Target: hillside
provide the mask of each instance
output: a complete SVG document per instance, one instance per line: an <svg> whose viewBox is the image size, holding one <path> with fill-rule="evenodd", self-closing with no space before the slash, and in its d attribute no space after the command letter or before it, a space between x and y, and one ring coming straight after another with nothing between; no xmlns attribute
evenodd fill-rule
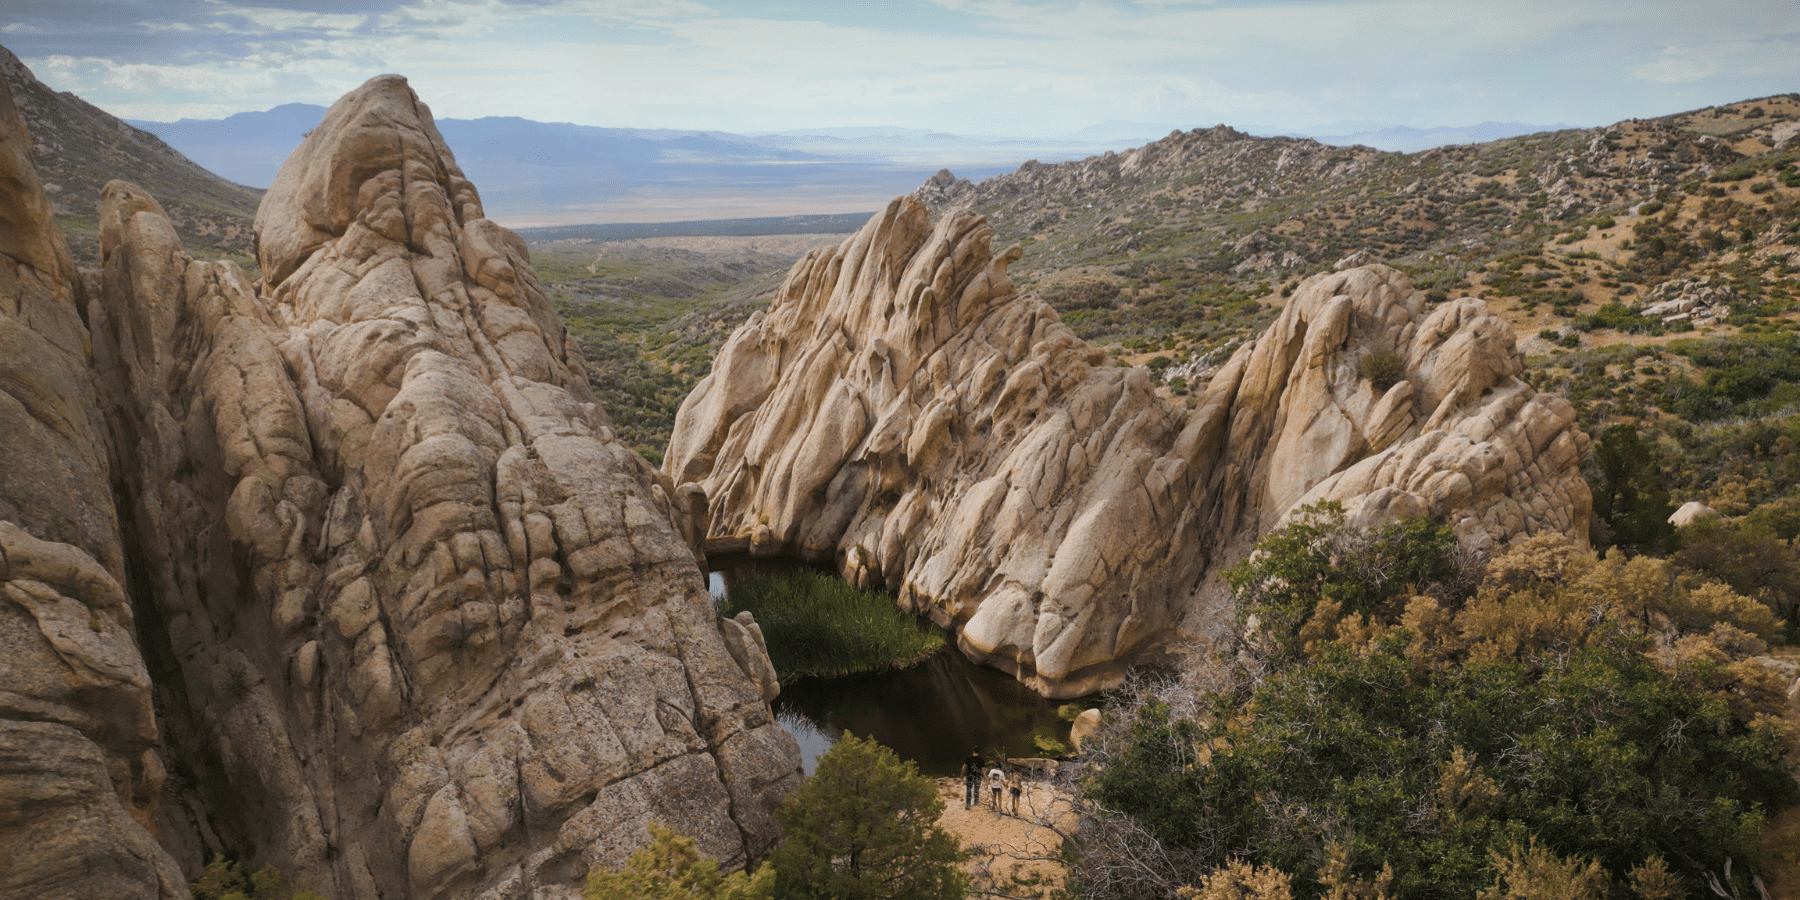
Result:
<svg viewBox="0 0 1800 900"><path fill-rule="evenodd" d="M251 221L262 193L227 181L197 165L157 137L123 122L69 93L59 93L40 82L12 52L0 46L0 72L33 139L32 158L75 259L88 265L98 261L98 207L101 188L112 178L129 179L150 191L164 206L188 250L202 257L228 256L242 264L250 263Z"/></svg>
<svg viewBox="0 0 1800 900"><path fill-rule="evenodd" d="M1592 434L1618 423L1637 425L1659 453L1674 502L1697 498L1734 513L1799 493L1775 449L1787 421L1783 370L1734 381L1718 363L1745 344L1767 357L1800 358L1787 331L1795 284L1800 104L1790 95L1583 130L1561 131L1407 154L1326 145L1304 138L1257 138L1224 128L1178 133L1143 147L1061 164L1028 163L1013 173L974 184L940 172L915 194L934 207L971 206L992 221L999 243L1020 242L1025 254L1010 270L1024 290L1040 292L1080 336L1099 341L1125 362L1152 364L1175 396L1196 389L1220 351L1262 329L1300 279L1353 254L1387 260L1440 300L1472 293L1509 319L1531 357L1533 382L1569 395ZM717 292L660 291L653 277L632 290L663 312L606 333L582 327L603 305L575 312L569 300L613 295L582 284L596 277L569 262L591 263L599 246L534 243L535 260L592 357L622 360L644 385L632 391L645 427L629 443L659 455L663 438L650 423L673 420L673 405L710 367L710 352L774 288L767 268L725 303ZM1736 298L1734 303L1665 312L1653 320L1629 312L1646 298L1681 300L1699 295Z"/></svg>
<svg viewBox="0 0 1800 900"><path fill-rule="evenodd" d="M1800 481L1784 468L1800 433L1790 407L1800 396L1800 351L1793 297L1800 288L1800 96L1783 95L1594 129L1553 132L1408 154L1323 145L1308 139L1251 137L1224 127L1176 134L1137 149L1056 165L1025 164L1018 172L974 184L941 172L915 194L936 208L969 207L988 216L1000 240L1020 243L1025 255L1011 270L1025 289L1037 288L1080 335L1109 344L1117 357L1156 368L1176 395L1197 387L1221 351L1269 322L1299 279L1348 258L1385 260L1406 272L1436 300L1477 295L1511 322L1531 360L1533 383L1569 395L1590 433L1625 424L1648 442L1672 504L1698 499L1732 515L1759 509L1800 510ZM1800 516L1782 511L1778 531L1790 539L1800 530ZM1594 534L1604 544L1613 536L1604 524Z"/></svg>

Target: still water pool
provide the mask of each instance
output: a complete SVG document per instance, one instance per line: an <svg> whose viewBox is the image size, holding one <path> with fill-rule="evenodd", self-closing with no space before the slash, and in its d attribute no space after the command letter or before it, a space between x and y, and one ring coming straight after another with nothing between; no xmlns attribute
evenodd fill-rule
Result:
<svg viewBox="0 0 1800 900"><path fill-rule="evenodd" d="M805 678L785 684L772 706L781 724L800 741L806 771L812 774L815 760L847 732L872 737L904 758L913 760L926 776L955 775L972 746L990 757L1003 752L1008 757L1054 757L1068 742L1070 724L1057 715L1058 706L1082 701L1053 701L1040 696L1003 672L971 663L951 647L918 665L900 670L824 678ZM798 566L760 561L712 573L712 593L723 597L731 581L748 574L780 574Z"/></svg>

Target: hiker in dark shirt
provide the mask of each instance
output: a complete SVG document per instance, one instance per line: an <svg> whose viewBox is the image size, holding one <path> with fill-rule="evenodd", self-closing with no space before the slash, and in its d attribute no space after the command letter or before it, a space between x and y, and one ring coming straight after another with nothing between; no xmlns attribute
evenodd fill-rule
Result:
<svg viewBox="0 0 1800 900"><path fill-rule="evenodd" d="M972 748L969 755L962 767L962 773L965 785L965 810L980 803L980 790L983 773L982 761L976 748Z"/></svg>

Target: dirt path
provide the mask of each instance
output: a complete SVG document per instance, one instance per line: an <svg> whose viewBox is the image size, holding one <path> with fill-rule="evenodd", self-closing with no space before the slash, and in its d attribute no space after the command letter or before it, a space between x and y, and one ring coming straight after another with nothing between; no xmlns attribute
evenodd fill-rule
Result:
<svg viewBox="0 0 1800 900"><path fill-rule="evenodd" d="M1003 792L1002 810L990 808L984 787L983 805L965 810L961 778L938 778L937 787L946 808L938 824L954 835L962 846L975 852L966 867L973 879L977 897L984 893L1015 897L1044 897L1063 884L1064 868L1057 860L1062 841L1055 830L1040 823L1053 823L1067 831L1075 822L1070 798L1044 782L1027 780L1017 816L1011 814L1010 801Z"/></svg>

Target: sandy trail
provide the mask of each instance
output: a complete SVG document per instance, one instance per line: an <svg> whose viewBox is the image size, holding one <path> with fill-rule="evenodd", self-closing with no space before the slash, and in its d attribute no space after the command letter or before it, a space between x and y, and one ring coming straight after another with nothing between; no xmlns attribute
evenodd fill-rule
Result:
<svg viewBox="0 0 1800 900"><path fill-rule="evenodd" d="M1041 823L1053 823L1062 830L1071 830L1076 820L1069 796L1047 782L1026 780L1017 816L1012 814L1009 796L1003 792L1000 811L990 807L985 786L980 807L965 809L961 778L938 778L937 787L946 809L937 823L954 836L964 848L975 852L965 868L971 873L977 892L1016 897L1044 897L1063 884L1065 870L1057 859L1062 842L1056 830Z"/></svg>

